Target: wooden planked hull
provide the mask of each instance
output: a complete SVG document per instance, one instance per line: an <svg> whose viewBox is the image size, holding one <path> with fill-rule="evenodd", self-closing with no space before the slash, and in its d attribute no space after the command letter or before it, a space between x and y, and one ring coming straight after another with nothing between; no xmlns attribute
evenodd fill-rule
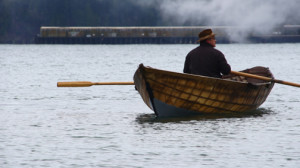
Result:
<svg viewBox="0 0 300 168"><path fill-rule="evenodd" d="M273 87L274 83L261 81L253 79L247 79L243 77L231 75L226 77L223 79L212 78L198 75L179 73L155 69L154 68L146 67L141 64L134 75L134 83L137 90L148 107L154 111L156 115L161 117L176 116L182 116L192 114L217 114L240 113L251 111L257 109L266 99ZM244 71L246 72L269 77L274 77L267 68L261 67L256 67Z"/></svg>

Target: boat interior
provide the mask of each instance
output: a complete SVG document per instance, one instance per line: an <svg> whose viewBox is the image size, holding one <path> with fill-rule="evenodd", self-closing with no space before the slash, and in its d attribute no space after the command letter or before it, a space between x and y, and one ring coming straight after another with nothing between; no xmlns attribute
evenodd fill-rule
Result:
<svg viewBox="0 0 300 168"><path fill-rule="evenodd" d="M270 83L268 82L263 80L252 78L250 78L242 76L238 76L233 74L231 74L223 76L223 80L224 79L232 80L240 82L245 82L254 84L265 83ZM272 73L270 72L269 68L258 66L256 67L255 67L241 71L242 72L248 73L252 74L266 77L270 78L274 78Z"/></svg>

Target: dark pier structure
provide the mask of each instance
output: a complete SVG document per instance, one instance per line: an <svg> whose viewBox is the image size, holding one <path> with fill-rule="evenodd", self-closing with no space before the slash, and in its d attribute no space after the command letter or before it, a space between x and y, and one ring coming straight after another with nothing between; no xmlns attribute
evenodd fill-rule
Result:
<svg viewBox="0 0 300 168"><path fill-rule="evenodd" d="M212 27L202 26L189 26L185 27L40 27L40 34L35 39L35 44L194 44L198 40L197 36L200 31L211 27L217 35L217 39L218 43L232 43L241 42L231 40L229 32L242 32L242 29L228 26L216 26ZM275 31L265 34L248 34L245 42L256 43L279 43L300 42L300 25L286 25L281 28L279 28Z"/></svg>

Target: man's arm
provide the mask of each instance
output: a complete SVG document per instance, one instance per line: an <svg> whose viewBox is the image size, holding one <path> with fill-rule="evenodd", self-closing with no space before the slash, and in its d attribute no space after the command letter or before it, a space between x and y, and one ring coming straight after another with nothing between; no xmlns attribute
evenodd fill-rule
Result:
<svg viewBox="0 0 300 168"><path fill-rule="evenodd" d="M231 71L231 66L228 64L226 59L224 55L222 54L221 54L219 62L220 68L220 70L223 75L228 75Z"/></svg>
<svg viewBox="0 0 300 168"><path fill-rule="evenodd" d="M184 66L183 72L186 73L191 73L189 66L190 66L190 61L188 56L187 56L185 61Z"/></svg>

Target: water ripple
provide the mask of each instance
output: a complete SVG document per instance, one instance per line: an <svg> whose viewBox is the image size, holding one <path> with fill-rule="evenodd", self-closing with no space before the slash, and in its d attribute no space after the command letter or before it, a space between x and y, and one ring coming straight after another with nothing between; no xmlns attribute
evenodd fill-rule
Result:
<svg viewBox="0 0 300 168"><path fill-rule="evenodd" d="M229 167L245 167L249 168L266 167L297 167L300 163L299 150L300 142L299 89L292 87L276 84L265 103L257 110L251 113L226 116L203 115L174 118L157 118L154 114L143 102L133 86L96 86L81 88L56 88L57 81L131 81L134 73L139 63L154 67L178 72L182 72L183 64L186 54L196 45L0 45L0 74L2 82L0 82L0 134L0 167L9 168L78 167L82 168L101 167ZM277 79L288 79L292 82L300 83L299 79L300 69L296 63L300 61L300 44L229 44L217 46L226 56L233 69L240 70L260 65L269 67Z"/></svg>

